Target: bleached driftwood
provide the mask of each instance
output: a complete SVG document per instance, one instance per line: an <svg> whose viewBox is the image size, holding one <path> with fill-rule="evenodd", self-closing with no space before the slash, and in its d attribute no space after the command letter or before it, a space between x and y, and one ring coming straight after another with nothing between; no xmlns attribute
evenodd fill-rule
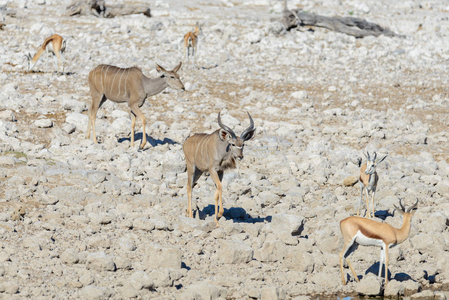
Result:
<svg viewBox="0 0 449 300"><path fill-rule="evenodd" d="M351 17L341 17L337 16L333 17L323 16L305 12L299 9L295 10L289 10L287 6L285 5L281 22L287 30L289 30L298 26L314 26L326 28L330 30L339 32L354 36L357 38L362 38L366 36L378 36L382 34L390 37L397 36L401 36L386 28L374 23L371 23L363 19Z"/></svg>
<svg viewBox="0 0 449 300"><path fill-rule="evenodd" d="M139 14L141 13L148 17L151 17L150 8L146 6L140 5L118 5L112 6L106 5L104 0L73 0L68 7L67 5L68 14L69 16L78 15L94 15L98 17L112 18L117 16L135 14Z"/></svg>

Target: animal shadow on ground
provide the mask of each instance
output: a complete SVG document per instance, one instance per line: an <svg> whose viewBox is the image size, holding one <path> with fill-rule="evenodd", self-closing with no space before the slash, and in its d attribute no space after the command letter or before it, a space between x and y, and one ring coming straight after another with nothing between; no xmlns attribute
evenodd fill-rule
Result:
<svg viewBox="0 0 449 300"><path fill-rule="evenodd" d="M411 280L413 280L410 275L400 272L402 273L396 273L394 277L393 278L391 277L392 275L389 268L389 273L388 271L389 277L387 278L390 278L400 282ZM377 262L371 266L365 273L365 275L369 273L372 273L376 275L377 277L380 265L380 264L381 263ZM385 277L385 269L383 266L381 276L384 277Z"/></svg>
<svg viewBox="0 0 449 300"><path fill-rule="evenodd" d="M147 141L152 147L156 147L158 145L170 144L171 145L177 144L178 143L169 138L164 138L163 140L155 139L150 136L147 135ZM137 133L135 136L135 142L143 140L142 139L143 135L142 133ZM119 137L118 142L121 143L125 141L131 141L131 140L130 136L129 138L120 138ZM140 146L140 141L139 143Z"/></svg>
<svg viewBox="0 0 449 300"><path fill-rule="evenodd" d="M253 217L245 211L247 210L240 207L233 207L226 209L225 207L223 217L227 220L233 220L234 223L262 223L266 221L271 222L272 217L268 216L263 218L259 217ZM214 216L215 212L215 205L211 204L205 207L204 207L202 211L198 209L199 217L200 219L204 219L208 216Z"/></svg>
<svg viewBox="0 0 449 300"><path fill-rule="evenodd" d="M384 220L388 217L392 217L395 215L391 214L388 210L380 210L375 212L375 217L377 217L383 220Z"/></svg>
<svg viewBox="0 0 449 300"><path fill-rule="evenodd" d="M430 284L432 284L436 282L436 274L432 275L428 275L430 274L425 270L424 269L425 276L424 274L424 279L428 280Z"/></svg>
<svg viewBox="0 0 449 300"><path fill-rule="evenodd" d="M365 275L369 274L367 273L372 273L377 276L379 271L380 266L380 262L376 262L370 267L366 270ZM384 277L385 275L385 269L383 266L381 276ZM388 270L389 278L391 278L391 274L390 270Z"/></svg>

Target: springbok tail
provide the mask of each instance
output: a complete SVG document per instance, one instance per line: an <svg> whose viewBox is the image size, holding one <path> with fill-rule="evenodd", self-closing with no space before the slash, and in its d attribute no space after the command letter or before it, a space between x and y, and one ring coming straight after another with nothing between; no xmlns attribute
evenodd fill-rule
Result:
<svg viewBox="0 0 449 300"><path fill-rule="evenodd" d="M359 180L359 176L357 175L353 175L348 177L343 180L343 185L346 186L351 186L355 185L358 181Z"/></svg>

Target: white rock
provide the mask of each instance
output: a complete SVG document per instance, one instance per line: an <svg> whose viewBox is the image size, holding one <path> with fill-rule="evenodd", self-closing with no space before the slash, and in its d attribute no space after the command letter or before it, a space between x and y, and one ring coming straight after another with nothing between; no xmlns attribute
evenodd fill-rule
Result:
<svg viewBox="0 0 449 300"><path fill-rule="evenodd" d="M128 280L128 282L133 288L137 290L146 289L153 289L154 285L152 278L149 275L142 271L137 271L132 274Z"/></svg>
<svg viewBox="0 0 449 300"><path fill-rule="evenodd" d="M165 268L169 268L180 269L181 267L181 261L182 253L179 249L170 247L164 247L160 245L156 244L151 244L147 249L145 256L145 266L149 269Z"/></svg>
<svg viewBox="0 0 449 300"><path fill-rule="evenodd" d="M86 261L86 265L87 269L91 269L97 271L115 271L116 267L114 262L111 256L106 255L104 252L98 252L94 253L90 253L87 257Z"/></svg>
<svg viewBox="0 0 449 300"><path fill-rule="evenodd" d="M229 264L239 264L246 263L252 260L254 251L253 249L242 241L238 240L226 240L221 242L221 245L219 249L218 256L221 262Z"/></svg>
<svg viewBox="0 0 449 300"><path fill-rule="evenodd" d="M49 128L53 126L53 121L49 119L39 119L34 122L34 123L36 127L43 128Z"/></svg>
<svg viewBox="0 0 449 300"><path fill-rule="evenodd" d="M368 296L376 296L380 294L381 290L381 280L378 276L371 273L368 273L367 275L363 277L357 285L356 288L357 293Z"/></svg>
<svg viewBox="0 0 449 300"><path fill-rule="evenodd" d="M90 285L81 289L78 294L78 297L82 299L106 299L110 298L113 294L113 292L108 289L109 288Z"/></svg>

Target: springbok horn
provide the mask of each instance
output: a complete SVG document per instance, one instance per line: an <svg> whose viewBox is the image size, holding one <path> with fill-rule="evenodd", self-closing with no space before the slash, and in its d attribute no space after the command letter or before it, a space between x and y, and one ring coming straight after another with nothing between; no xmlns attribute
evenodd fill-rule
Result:
<svg viewBox="0 0 449 300"><path fill-rule="evenodd" d="M374 154L373 162L375 162L375 161L377 157L377 153L375 151Z"/></svg>
<svg viewBox="0 0 449 300"><path fill-rule="evenodd" d="M220 127L231 135L233 139L237 139L237 138L235 134L232 129L231 129L227 126L222 123L221 120L220 113L222 112L219 112L218 117L218 123Z"/></svg>
<svg viewBox="0 0 449 300"><path fill-rule="evenodd" d="M402 211L405 212L406 210L403 205L402 202L401 198L399 201L400 206Z"/></svg>
<svg viewBox="0 0 449 300"><path fill-rule="evenodd" d="M418 204L418 200L417 198L415 204L411 207L409 208L408 212L410 212L415 208L416 208Z"/></svg>

